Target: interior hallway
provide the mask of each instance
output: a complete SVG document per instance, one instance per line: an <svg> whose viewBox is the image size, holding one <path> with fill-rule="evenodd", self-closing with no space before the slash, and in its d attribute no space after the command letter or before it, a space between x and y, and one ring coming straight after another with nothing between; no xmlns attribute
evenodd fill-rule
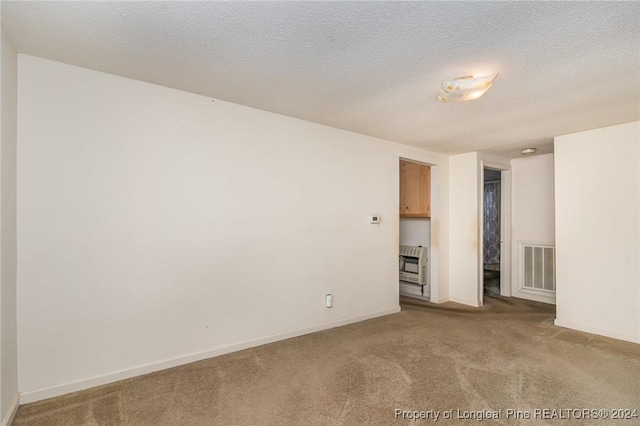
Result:
<svg viewBox="0 0 640 426"><path fill-rule="evenodd" d="M141 425L358 424L416 424L408 420L394 420L394 409L415 410L456 410L561 408L640 408L640 346L634 344L553 326L554 306L512 298L486 297L486 305L478 309L450 303L439 306L403 298L400 313L242 351L84 391L20 407L13 425ZM502 424L546 424L539 421L514 421L503 419ZM637 424L637 420L615 421L619 424ZM443 423L459 424L460 420Z"/></svg>

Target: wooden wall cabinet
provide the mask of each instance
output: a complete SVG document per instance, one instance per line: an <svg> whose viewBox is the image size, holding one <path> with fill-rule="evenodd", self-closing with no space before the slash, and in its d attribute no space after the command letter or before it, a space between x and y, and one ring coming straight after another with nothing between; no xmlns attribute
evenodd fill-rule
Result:
<svg viewBox="0 0 640 426"><path fill-rule="evenodd" d="M430 218L430 206L431 184L430 167L425 165L400 160L400 218Z"/></svg>

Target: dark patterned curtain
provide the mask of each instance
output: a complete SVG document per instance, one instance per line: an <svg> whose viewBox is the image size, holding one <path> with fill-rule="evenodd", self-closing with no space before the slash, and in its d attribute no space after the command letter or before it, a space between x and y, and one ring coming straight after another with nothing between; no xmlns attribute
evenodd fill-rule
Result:
<svg viewBox="0 0 640 426"><path fill-rule="evenodd" d="M500 182L486 182L484 192L484 264L496 264L500 263Z"/></svg>

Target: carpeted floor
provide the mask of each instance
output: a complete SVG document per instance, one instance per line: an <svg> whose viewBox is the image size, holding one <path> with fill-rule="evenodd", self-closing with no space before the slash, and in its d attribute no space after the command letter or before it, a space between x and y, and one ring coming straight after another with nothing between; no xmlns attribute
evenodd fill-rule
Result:
<svg viewBox="0 0 640 426"><path fill-rule="evenodd" d="M541 416L584 417L577 412L534 410L597 409L640 409L640 345L600 337L553 326L554 307L523 300L487 297L484 308L474 309L454 304L434 305L403 298L400 313L251 349L20 407L13 425L255 425L371 425L432 423L436 413L440 424L478 424L478 419L464 420L458 417L483 415L481 410L501 410L499 420L484 420L482 424L640 424L640 419L583 421L577 420L535 419ZM407 418L396 418L396 410L424 411L417 416L432 417L416 422ZM510 409L532 416L529 420L506 418ZM444 410L453 410L451 419L444 419Z"/></svg>

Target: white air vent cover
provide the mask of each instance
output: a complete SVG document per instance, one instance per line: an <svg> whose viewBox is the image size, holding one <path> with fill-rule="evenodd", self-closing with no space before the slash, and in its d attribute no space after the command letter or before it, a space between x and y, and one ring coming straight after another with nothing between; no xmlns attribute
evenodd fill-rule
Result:
<svg viewBox="0 0 640 426"><path fill-rule="evenodd" d="M521 267L523 272L522 277L522 289L547 292L555 292L555 250L554 246L544 245L537 245L522 243L522 262Z"/></svg>

